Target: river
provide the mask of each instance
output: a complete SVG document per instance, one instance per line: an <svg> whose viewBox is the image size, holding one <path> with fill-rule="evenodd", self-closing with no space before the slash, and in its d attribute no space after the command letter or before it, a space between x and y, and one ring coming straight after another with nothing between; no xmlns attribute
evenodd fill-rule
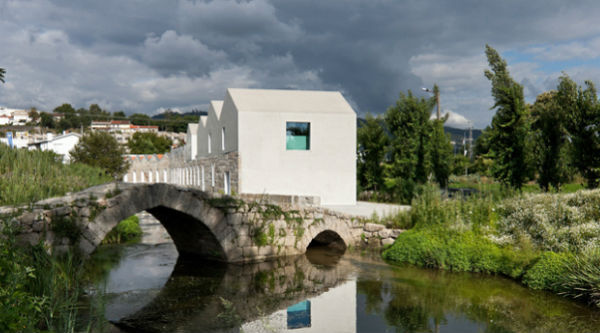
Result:
<svg viewBox="0 0 600 333"><path fill-rule="evenodd" d="M103 295L102 308L104 317L116 325L107 332L390 332L600 332L600 310L545 292L533 291L505 278L486 275L448 272L388 265L376 255L350 252L341 255L319 248L309 250L306 255L256 264L240 265L226 265L179 258L173 243L159 243L166 238L156 237L150 241L157 244L139 244L101 247L94 256L93 284L87 289L90 295Z"/></svg>

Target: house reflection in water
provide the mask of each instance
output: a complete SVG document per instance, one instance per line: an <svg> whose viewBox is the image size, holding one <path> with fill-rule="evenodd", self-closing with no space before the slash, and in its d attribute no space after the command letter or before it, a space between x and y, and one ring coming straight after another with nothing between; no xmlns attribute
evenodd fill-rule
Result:
<svg viewBox="0 0 600 333"><path fill-rule="evenodd" d="M356 331L356 281L348 281L316 297L303 301L258 320L242 325L240 331L248 333L263 332L268 328L270 332L289 332L293 333L312 332L327 332L331 333L338 332L351 333Z"/></svg>

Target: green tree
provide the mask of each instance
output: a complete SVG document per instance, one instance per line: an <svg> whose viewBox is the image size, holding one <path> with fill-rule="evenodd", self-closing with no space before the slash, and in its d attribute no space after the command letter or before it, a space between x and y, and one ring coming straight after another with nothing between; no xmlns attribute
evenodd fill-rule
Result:
<svg viewBox="0 0 600 333"><path fill-rule="evenodd" d="M38 119L40 118L40 114L39 113L35 107L31 107L29 112L28 115L32 120L33 123L37 123Z"/></svg>
<svg viewBox="0 0 600 333"><path fill-rule="evenodd" d="M378 191L382 189L383 181L383 161L386 147L388 143L388 138L385 132L382 124L383 120L379 117L374 117L367 113L365 124L357 130L357 134L359 155L358 162L358 170L359 182L363 189L368 190Z"/></svg>
<svg viewBox="0 0 600 333"><path fill-rule="evenodd" d="M129 164L122 156L125 152L114 137L106 132L95 131L84 135L70 153L73 162L78 162L102 168L108 174L115 178L119 177L127 171Z"/></svg>
<svg viewBox="0 0 600 333"><path fill-rule="evenodd" d="M535 102L531 108L532 120L532 128L535 140L534 154L538 176L538 183L543 190L548 191L551 185L557 190L568 178L567 169L568 157L567 159L568 143L562 110L557 103L557 91L550 91L538 95Z"/></svg>
<svg viewBox="0 0 600 333"><path fill-rule="evenodd" d="M127 144L132 154L160 154L165 153L169 151L172 145L172 140L166 137L157 135L156 133L145 133L137 132L129 139Z"/></svg>
<svg viewBox="0 0 600 333"><path fill-rule="evenodd" d="M447 119L447 116L442 119L436 119L432 120L432 129L430 142L430 146L431 168L436 180L442 188L446 188L448 184L448 179L451 171L453 159L453 147L450 141L450 137L444 132L444 124Z"/></svg>
<svg viewBox="0 0 600 333"><path fill-rule="evenodd" d="M45 113L47 112L42 112L40 115L41 121L41 125L42 127L53 128L55 127L54 119L52 115L53 114Z"/></svg>
<svg viewBox="0 0 600 333"><path fill-rule="evenodd" d="M388 109L384 116L386 126L391 136L391 140L388 150L390 161L385 165L384 178L386 187L396 198L405 203L409 203L412 198L416 184L425 182L429 173L429 151L428 146L430 130L430 113L435 103L435 99L416 98L409 89L406 95L402 93L396 104Z"/></svg>
<svg viewBox="0 0 600 333"><path fill-rule="evenodd" d="M486 54L491 70L485 70L485 76L491 81L492 87L491 92L495 102L493 109L497 109L492 121L490 144L490 155L494 162L492 169L493 175L504 184L520 190L529 175L528 160L528 144L527 139L529 131L528 113L523 94L523 88L510 77L506 61L500 57L496 50L486 45Z"/></svg>
<svg viewBox="0 0 600 333"><path fill-rule="evenodd" d="M1 68L0 69L0 82L5 83L5 73L6 73L5 69Z"/></svg>
<svg viewBox="0 0 600 333"><path fill-rule="evenodd" d="M580 87L565 74L559 78L557 100L564 114L565 119L564 123L570 140L572 144L571 155L573 165L585 179L589 188L594 188L598 186L600 179L600 109L594 84L590 81L585 82L585 89Z"/></svg>
<svg viewBox="0 0 600 333"><path fill-rule="evenodd" d="M137 125L151 125L152 121L152 119L148 116L149 115L136 113L137 114L132 114L129 118L132 124Z"/></svg>

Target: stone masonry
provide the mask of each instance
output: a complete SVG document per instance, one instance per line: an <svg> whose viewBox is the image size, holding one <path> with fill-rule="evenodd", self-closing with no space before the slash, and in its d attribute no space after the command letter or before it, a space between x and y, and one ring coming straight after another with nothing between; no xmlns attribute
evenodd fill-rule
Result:
<svg viewBox="0 0 600 333"><path fill-rule="evenodd" d="M109 232L122 220L141 211L148 211L161 222L173 240L181 256L196 256L230 262L253 262L279 257L303 254L312 242L344 248L348 246L383 246L391 244L402 230L390 230L381 225L366 223L364 219L332 211L316 206L278 206L265 201L244 201L234 197L213 195L194 188L163 184L113 184L99 186L62 197L43 200L29 207L0 207L0 214L20 227L18 238L23 243L35 244L44 243L52 251L61 251L74 246L86 254L92 253Z"/></svg>

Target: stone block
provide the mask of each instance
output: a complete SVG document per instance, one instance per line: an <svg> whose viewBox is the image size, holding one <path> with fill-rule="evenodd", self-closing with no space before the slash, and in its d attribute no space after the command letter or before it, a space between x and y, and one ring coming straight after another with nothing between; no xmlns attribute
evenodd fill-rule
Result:
<svg viewBox="0 0 600 333"><path fill-rule="evenodd" d="M78 210L78 216L83 217L90 217L91 215L91 211L89 207L83 207Z"/></svg>
<svg viewBox="0 0 600 333"><path fill-rule="evenodd" d="M32 230L36 232L41 232L45 227L45 221L35 221L32 226Z"/></svg>
<svg viewBox="0 0 600 333"><path fill-rule="evenodd" d="M271 256L275 255L275 251L272 246L262 246L264 247L259 247L258 254L260 256Z"/></svg>
<svg viewBox="0 0 600 333"><path fill-rule="evenodd" d="M395 240L392 238L386 238L381 240L382 245L385 246L391 245L393 244Z"/></svg>
<svg viewBox="0 0 600 333"><path fill-rule="evenodd" d="M391 237L392 233L392 231L388 229L383 229L378 232L378 236L383 239L383 238L387 238Z"/></svg>
<svg viewBox="0 0 600 333"><path fill-rule="evenodd" d="M392 229L391 232L391 237L396 238L403 232L406 230L400 229Z"/></svg>
<svg viewBox="0 0 600 333"><path fill-rule="evenodd" d="M257 257L259 254L259 248L256 246L251 246L249 247L244 247L243 250L243 254L244 258L249 259L251 259Z"/></svg>
<svg viewBox="0 0 600 333"><path fill-rule="evenodd" d="M371 223L366 223L364 226L364 230L370 232L377 232L385 228L385 226L379 224Z"/></svg>
<svg viewBox="0 0 600 333"><path fill-rule="evenodd" d="M19 218L21 223L21 224L26 226L31 227L37 218L37 214L36 214L32 212L26 212Z"/></svg>
<svg viewBox="0 0 600 333"><path fill-rule="evenodd" d="M52 208L51 215L51 216L55 217L56 216L64 216L70 214L71 210L71 207L67 206L61 206L53 209Z"/></svg>

